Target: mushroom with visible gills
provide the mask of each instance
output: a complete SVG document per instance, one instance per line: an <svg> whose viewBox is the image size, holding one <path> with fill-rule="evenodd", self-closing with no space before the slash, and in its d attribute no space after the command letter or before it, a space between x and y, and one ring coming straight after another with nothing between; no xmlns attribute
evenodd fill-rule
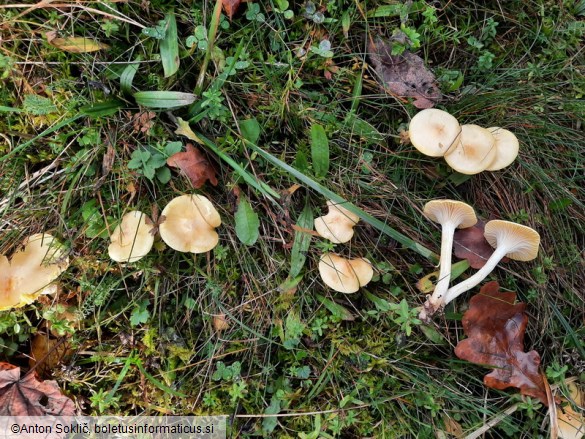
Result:
<svg viewBox="0 0 585 439"><path fill-rule="evenodd" d="M420 320L426 320L438 310L443 307L445 293L448 289L451 273L451 265L454 234L457 228L467 228L477 224L477 218L473 208L465 203L453 200L433 200L425 204L424 213L431 221L441 224L442 230L439 278L433 293L428 299L419 315Z"/></svg>
<svg viewBox="0 0 585 439"><path fill-rule="evenodd" d="M20 307L33 302L42 294L52 294L55 290L52 283L61 273L67 269L69 262L62 247L52 235L46 233L29 236L23 243L24 247L22 251L15 252L10 261L6 256L0 255L0 311Z"/></svg>
<svg viewBox="0 0 585 439"><path fill-rule="evenodd" d="M326 215L316 218L314 223L317 233L324 238L325 238L334 243L344 243L350 241L353 236L354 232L353 228L359 220L359 216L351 212L340 204L333 201L326 201L330 212Z"/></svg>
<svg viewBox="0 0 585 439"><path fill-rule="evenodd" d="M319 272L325 284L336 291L348 294L357 292L359 288L368 284L371 280L373 276L373 269L369 261L364 258L348 259L332 253L324 253L320 259L319 266Z"/></svg>
<svg viewBox="0 0 585 439"><path fill-rule="evenodd" d="M411 119L409 126L409 137L413 146L422 153L428 156L437 157L444 156L455 143L461 132L461 128L456 118L448 113L438 109L431 108L420 111Z"/></svg>
<svg viewBox="0 0 585 439"><path fill-rule="evenodd" d="M508 258L520 261L529 261L535 259L538 253L540 239L540 235L532 228L508 221L498 220L492 220L485 225L484 236L491 246L495 248L494 252L487 261L485 265L472 276L449 289L445 295L445 304L450 302L463 293L478 285L496 266L503 257L507 256Z"/></svg>
<svg viewBox="0 0 585 439"><path fill-rule="evenodd" d="M446 153L444 157L447 163L456 171L464 174L471 175L481 172L487 169L494 160L496 156L495 138L489 130L476 125L461 125L461 135L453 147Z"/></svg>
<svg viewBox="0 0 585 439"><path fill-rule="evenodd" d="M108 252L111 259L117 262L135 262L139 260L149 253L154 243L154 236L151 232L153 228L153 224L149 217L140 211L130 211L122 217L121 223L115 229L111 236L111 243L108 248Z"/></svg>
<svg viewBox="0 0 585 439"><path fill-rule="evenodd" d="M491 127L486 129L493 134L495 140L496 156L492 163L485 169L489 171L495 171L500 170L510 165L515 160L518 155L519 149L519 142L516 136L508 130L498 127Z"/></svg>
<svg viewBox="0 0 585 439"><path fill-rule="evenodd" d="M166 205L161 214L162 222L159 227L160 236L166 244L173 249L181 252L202 253L210 251L218 244L219 238L215 228L221 225L221 217L209 199L201 195L185 195L174 198Z"/></svg>

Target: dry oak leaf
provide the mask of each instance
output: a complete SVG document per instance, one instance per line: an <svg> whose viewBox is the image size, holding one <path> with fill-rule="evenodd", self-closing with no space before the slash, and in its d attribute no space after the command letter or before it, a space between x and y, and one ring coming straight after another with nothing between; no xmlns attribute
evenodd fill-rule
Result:
<svg viewBox="0 0 585 439"><path fill-rule="evenodd" d="M242 1L243 0L222 0L222 5L223 9L230 20L231 20L237 11Z"/></svg>
<svg viewBox="0 0 585 439"><path fill-rule="evenodd" d="M208 179L215 187L218 183L215 173L215 170L212 165L202 153L199 149L195 148L192 144L188 143L186 146L186 152L180 152L173 155L167 159L167 165L180 169L190 180L194 188L201 188Z"/></svg>
<svg viewBox="0 0 585 439"><path fill-rule="evenodd" d="M47 415L62 416L75 416L75 406L73 401L62 394L56 381L39 381L33 372L20 377L20 368L8 363L0 362L0 416L43 416Z"/></svg>
<svg viewBox="0 0 585 439"><path fill-rule="evenodd" d="M523 395L530 396L538 399L544 404L548 406L548 400L546 395L545 384L539 371L540 357L536 351L524 352L523 338L528 321L525 311L526 303L514 303L517 295L513 292L499 293L499 284L495 281L484 284L479 293L471 298L468 311L464 314L462 322L464 331L468 338L458 343L455 349L455 354L462 359L473 363L490 367L495 369L484 377L484 384L488 387L501 390L511 387L517 387Z"/></svg>
<svg viewBox="0 0 585 439"><path fill-rule="evenodd" d="M406 50L400 55L392 55L392 41L387 41L377 36L375 40L370 39L368 46L368 52L369 58L381 82L382 87L393 95L406 98L411 97L415 99L413 105L419 109L432 108L441 98L441 94L433 74L426 66L423 60L418 56Z"/></svg>
<svg viewBox="0 0 585 439"><path fill-rule="evenodd" d="M479 220L474 226L456 230L454 236L454 253L457 258L462 259L466 259L471 267L475 269L481 269L495 250L484 237L485 221ZM504 257L501 262L508 262L510 258Z"/></svg>

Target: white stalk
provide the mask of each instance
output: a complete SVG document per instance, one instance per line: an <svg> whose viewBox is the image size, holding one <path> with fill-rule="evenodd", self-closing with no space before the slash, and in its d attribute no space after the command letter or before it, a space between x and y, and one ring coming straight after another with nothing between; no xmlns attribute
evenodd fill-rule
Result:
<svg viewBox="0 0 585 439"><path fill-rule="evenodd" d="M503 243L497 247L494 252L487 261L485 265L472 276L449 289L446 291L444 299L444 305L446 305L463 293L476 286L490 274L501 260L510 252L510 248Z"/></svg>
<svg viewBox="0 0 585 439"><path fill-rule="evenodd" d="M446 221L442 226L442 233L439 277L436 286L432 295L428 300L434 309L438 309L443 305L444 299L443 297L448 290L451 273L452 251L454 236L456 225L451 221Z"/></svg>

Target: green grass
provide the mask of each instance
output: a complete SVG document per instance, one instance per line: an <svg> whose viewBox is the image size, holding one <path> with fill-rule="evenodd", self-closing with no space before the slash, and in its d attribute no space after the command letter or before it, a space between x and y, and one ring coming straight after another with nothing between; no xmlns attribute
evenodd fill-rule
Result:
<svg viewBox="0 0 585 439"><path fill-rule="evenodd" d="M583 129L583 2L440 2L436 9L416 1L408 14L376 0L358 3L341 0L316 5L326 18L322 25L303 15L306 4L289 2L295 18L284 18L282 2L247 3L233 19L211 17L216 3L152 0L146 10L139 2L81 2L64 14L53 8L2 8L0 59L0 254L11 254L28 234L49 231L69 247L72 265L60 278L60 292L21 309L0 312L0 359L26 367L31 335L43 329L48 316L56 327L70 326L71 355L49 373L87 414L228 414L233 437L432 437L453 418L468 435L518 402L520 408L488 431L489 437L546 437L547 408L507 392L486 389L481 382L486 369L457 360L452 349L463 336L460 319L471 294L462 295L426 336L415 321L408 337L397 305L404 299L413 310L426 300L414 287L417 280L433 270L441 239L438 229L422 216L422 206L430 199L446 197L469 202L482 217L512 220L536 228L542 236L541 252L534 262L506 264L491 275L527 303L530 320L524 345L541 353L543 370L554 364L568 366L563 375L585 378L583 311L585 227ZM381 92L365 55L366 34L391 35L401 20L420 45L418 52L436 73L446 98L438 105L465 123L506 127L521 139L519 160L503 171L464 177L399 141L399 133L418 109ZM139 262L123 266L108 260L108 234L126 211L160 212L173 197L196 192L211 198L221 214L220 246L204 255L182 254L160 245ZM354 295L336 294L323 285L316 268L321 253L332 246L316 236L311 239L298 286L289 285L296 222L307 205L317 217L326 211L326 199L348 200L362 219L351 242L333 247L340 255L369 258L378 272L374 282ZM168 141L189 141L175 134L177 117L188 120L218 172L219 185L195 190L176 171L168 185L127 168L134 151L145 146L162 152ZM156 111L143 132L136 119L141 111L132 95L140 90L196 93L193 106ZM158 40L142 33L173 12L177 23L180 64L177 73L165 78ZM249 247L238 240L235 229L238 190L245 195L260 218L260 239ZM111 46L99 52L71 54L49 45L43 33L58 29L60 35L93 38ZM310 129L315 123L323 126L329 140L329 170L323 178L312 164ZM255 117L261 129L258 141L244 143L238 122ZM216 44L188 47L186 40L201 25ZM333 59L314 52L325 37L332 42ZM76 315L72 324L55 312L59 303ZM229 329L214 330L214 317L224 313ZM113 149L115 159L103 168L104 155ZM292 194L284 192L296 183L302 187ZM551 378L552 385L562 383L563 374ZM253 18L259 10L265 21Z"/></svg>

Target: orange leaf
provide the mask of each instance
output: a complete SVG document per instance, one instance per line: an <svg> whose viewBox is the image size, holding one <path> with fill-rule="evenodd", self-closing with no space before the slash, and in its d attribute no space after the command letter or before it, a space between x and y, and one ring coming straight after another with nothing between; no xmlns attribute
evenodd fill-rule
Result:
<svg viewBox="0 0 585 439"><path fill-rule="evenodd" d="M203 186L208 179L215 187L218 183L213 166L200 151L191 144L187 144L186 147L187 151L176 153L167 159L167 164L172 167L179 168L190 180L194 188L199 188Z"/></svg>
<svg viewBox="0 0 585 439"><path fill-rule="evenodd" d="M73 401L62 394L57 383L53 381L39 381L35 373L30 373L21 378L20 373L20 368L8 363L0 362L0 416L42 416L46 415L63 416L75 416L75 406Z"/></svg>
<svg viewBox="0 0 585 439"><path fill-rule="evenodd" d="M524 352L523 338L528 321L525 311L526 303L520 303L514 304L517 295L512 292L505 293L499 292L499 285L496 281L485 284L481 289L480 293L472 297L470 301L470 307L463 317L463 329L468 338L462 341L456 346L455 353L459 358L495 369L484 377L484 384L489 387L502 390L511 387L519 388L521 393L538 399L544 404L548 406L545 384L539 372L540 356L536 351Z"/></svg>
<svg viewBox="0 0 585 439"><path fill-rule="evenodd" d="M222 5L225 12L229 18L231 20L233 16L237 11L241 3L241 0L222 0Z"/></svg>

